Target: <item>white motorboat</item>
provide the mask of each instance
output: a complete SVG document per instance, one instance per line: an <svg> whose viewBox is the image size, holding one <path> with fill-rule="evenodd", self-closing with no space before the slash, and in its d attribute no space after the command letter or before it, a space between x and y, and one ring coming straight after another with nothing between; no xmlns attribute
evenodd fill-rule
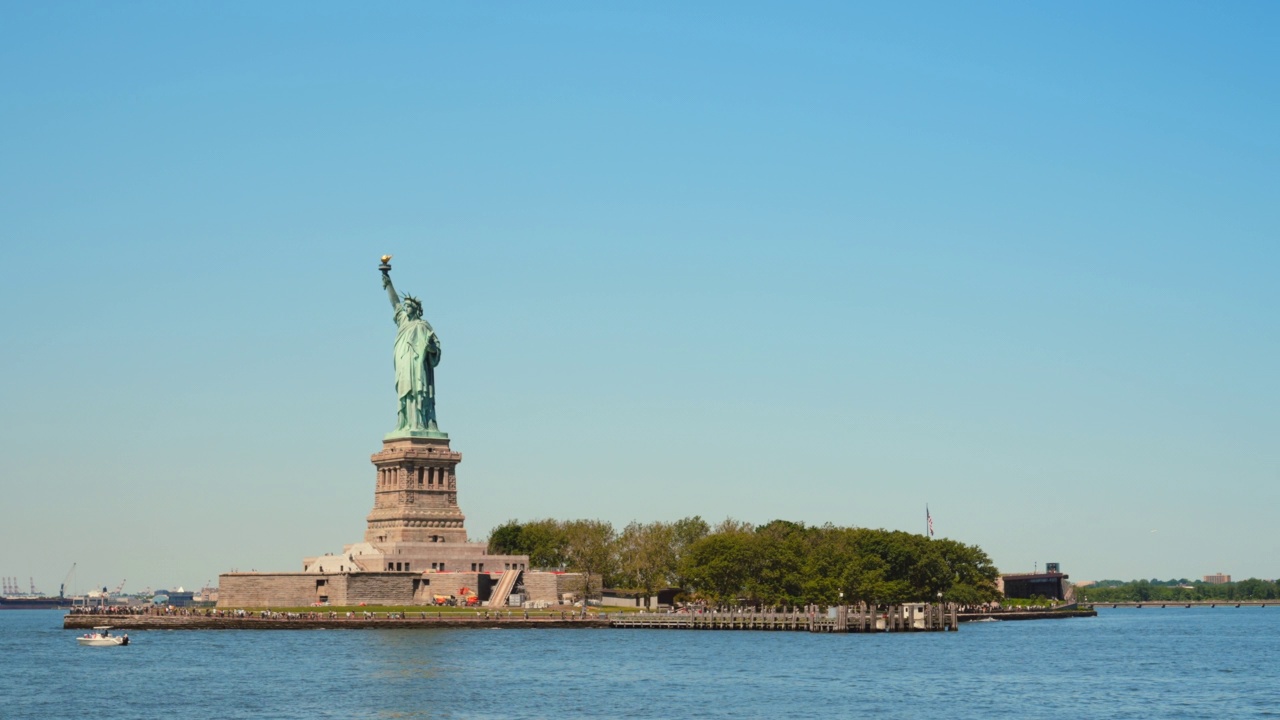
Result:
<svg viewBox="0 0 1280 720"><path fill-rule="evenodd" d="M93 633L86 634L77 638L78 644L86 646L121 646L129 644L129 639L127 633L122 636L114 636L110 635L111 626L95 626Z"/></svg>

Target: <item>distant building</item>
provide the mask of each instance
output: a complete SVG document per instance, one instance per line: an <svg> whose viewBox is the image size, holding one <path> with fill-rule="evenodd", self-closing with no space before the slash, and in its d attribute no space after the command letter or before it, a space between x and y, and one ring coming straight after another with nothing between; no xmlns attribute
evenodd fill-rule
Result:
<svg viewBox="0 0 1280 720"><path fill-rule="evenodd" d="M186 591L181 586L177 590L171 591L162 589L157 591L153 598L153 603L167 605L175 607L190 607L193 603L194 597L194 593L190 591Z"/></svg>
<svg viewBox="0 0 1280 720"><path fill-rule="evenodd" d="M1223 584L1232 582L1231 577L1229 574L1216 573L1218 574L1214 574L1203 576L1203 582L1210 584Z"/></svg>

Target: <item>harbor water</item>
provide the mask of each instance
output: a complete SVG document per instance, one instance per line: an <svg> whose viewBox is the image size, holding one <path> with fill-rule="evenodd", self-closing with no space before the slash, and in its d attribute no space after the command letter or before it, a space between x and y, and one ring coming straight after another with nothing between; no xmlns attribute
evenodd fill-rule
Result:
<svg viewBox="0 0 1280 720"><path fill-rule="evenodd" d="M78 647L76 632L61 629L62 611L0 611L0 719L18 720L72 717L116 718L197 717L238 718L653 718L854 717L877 718L1280 718L1280 608L1101 609L1098 618L964 624L958 633L839 635L783 632L631 630L459 630L135 631L127 648Z"/></svg>

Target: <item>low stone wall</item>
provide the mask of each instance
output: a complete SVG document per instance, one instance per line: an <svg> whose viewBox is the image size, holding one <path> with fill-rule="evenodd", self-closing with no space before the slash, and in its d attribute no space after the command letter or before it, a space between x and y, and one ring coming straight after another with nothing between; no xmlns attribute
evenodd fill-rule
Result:
<svg viewBox="0 0 1280 720"><path fill-rule="evenodd" d="M313 572L273 573L227 573L219 576L218 608L271 607L305 607L322 601L334 606L375 605L396 606L433 604L434 595L453 596L464 587L477 594L482 601L488 598L496 578L488 573L474 572L426 572L393 571L322 574ZM558 604L565 593L582 594L583 578L582 574L524 571L523 580L528 600ZM601 578L592 576L592 596L599 596Z"/></svg>
<svg viewBox="0 0 1280 720"><path fill-rule="evenodd" d="M363 603L370 605L387 605L391 606L410 605L415 603L414 593L415 580L420 581L421 576L416 573L360 573L346 576L346 597L339 601L330 598L331 604L344 605Z"/></svg>
<svg viewBox="0 0 1280 720"><path fill-rule="evenodd" d="M345 593L346 584L344 575L325 575L294 573L227 573L219 576L219 607L240 607L307 606L318 601L320 595L326 595L331 603L346 602Z"/></svg>
<svg viewBox="0 0 1280 720"><path fill-rule="evenodd" d="M491 588L494 582L488 573L472 572L445 572L441 573L425 573L419 576L422 582L419 597L424 598L420 601L424 604L432 604L434 595L451 596L458 595L460 590L465 587L471 592L475 593L481 600L487 599ZM408 604L406 603L375 603L362 599L370 604Z"/></svg>
<svg viewBox="0 0 1280 720"><path fill-rule="evenodd" d="M527 600L559 604L564 594L569 593L581 596L583 588L583 575L579 573L562 573L543 571L527 571L523 573L522 582L525 588ZM598 596L602 586L600 577L592 575L592 596Z"/></svg>
<svg viewBox="0 0 1280 720"><path fill-rule="evenodd" d="M555 574L547 572L533 571L525 571L522 575L522 580L527 600L536 602L558 604L561 600L557 594L557 582Z"/></svg>
<svg viewBox="0 0 1280 720"><path fill-rule="evenodd" d="M483 599L487 598L492 582L490 574L474 572L421 573L401 571L333 574L305 573L230 573L219 576L218 608L271 607L305 607L322 601L335 606L352 606L361 604L394 606L434 604L434 595L455 596L461 588L466 587Z"/></svg>

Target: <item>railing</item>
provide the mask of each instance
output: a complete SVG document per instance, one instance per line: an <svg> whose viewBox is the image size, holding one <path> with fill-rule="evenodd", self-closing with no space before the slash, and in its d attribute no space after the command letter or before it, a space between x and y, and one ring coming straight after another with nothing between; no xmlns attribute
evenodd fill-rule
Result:
<svg viewBox="0 0 1280 720"><path fill-rule="evenodd" d="M954 605L919 605L893 606L883 610L864 606L839 606L834 613L811 611L781 612L697 612L617 614L609 619L611 627L622 628L713 630L803 631L812 632L908 632L957 630L958 614Z"/></svg>
<svg viewBox="0 0 1280 720"><path fill-rule="evenodd" d="M1093 607L1128 608L1158 607L1163 608L1169 607L1176 608L1208 607L1215 608L1219 606L1226 607L1255 607L1280 606L1280 600L1219 600L1197 601L1172 601L1162 600L1156 601L1100 602L1088 603Z"/></svg>

